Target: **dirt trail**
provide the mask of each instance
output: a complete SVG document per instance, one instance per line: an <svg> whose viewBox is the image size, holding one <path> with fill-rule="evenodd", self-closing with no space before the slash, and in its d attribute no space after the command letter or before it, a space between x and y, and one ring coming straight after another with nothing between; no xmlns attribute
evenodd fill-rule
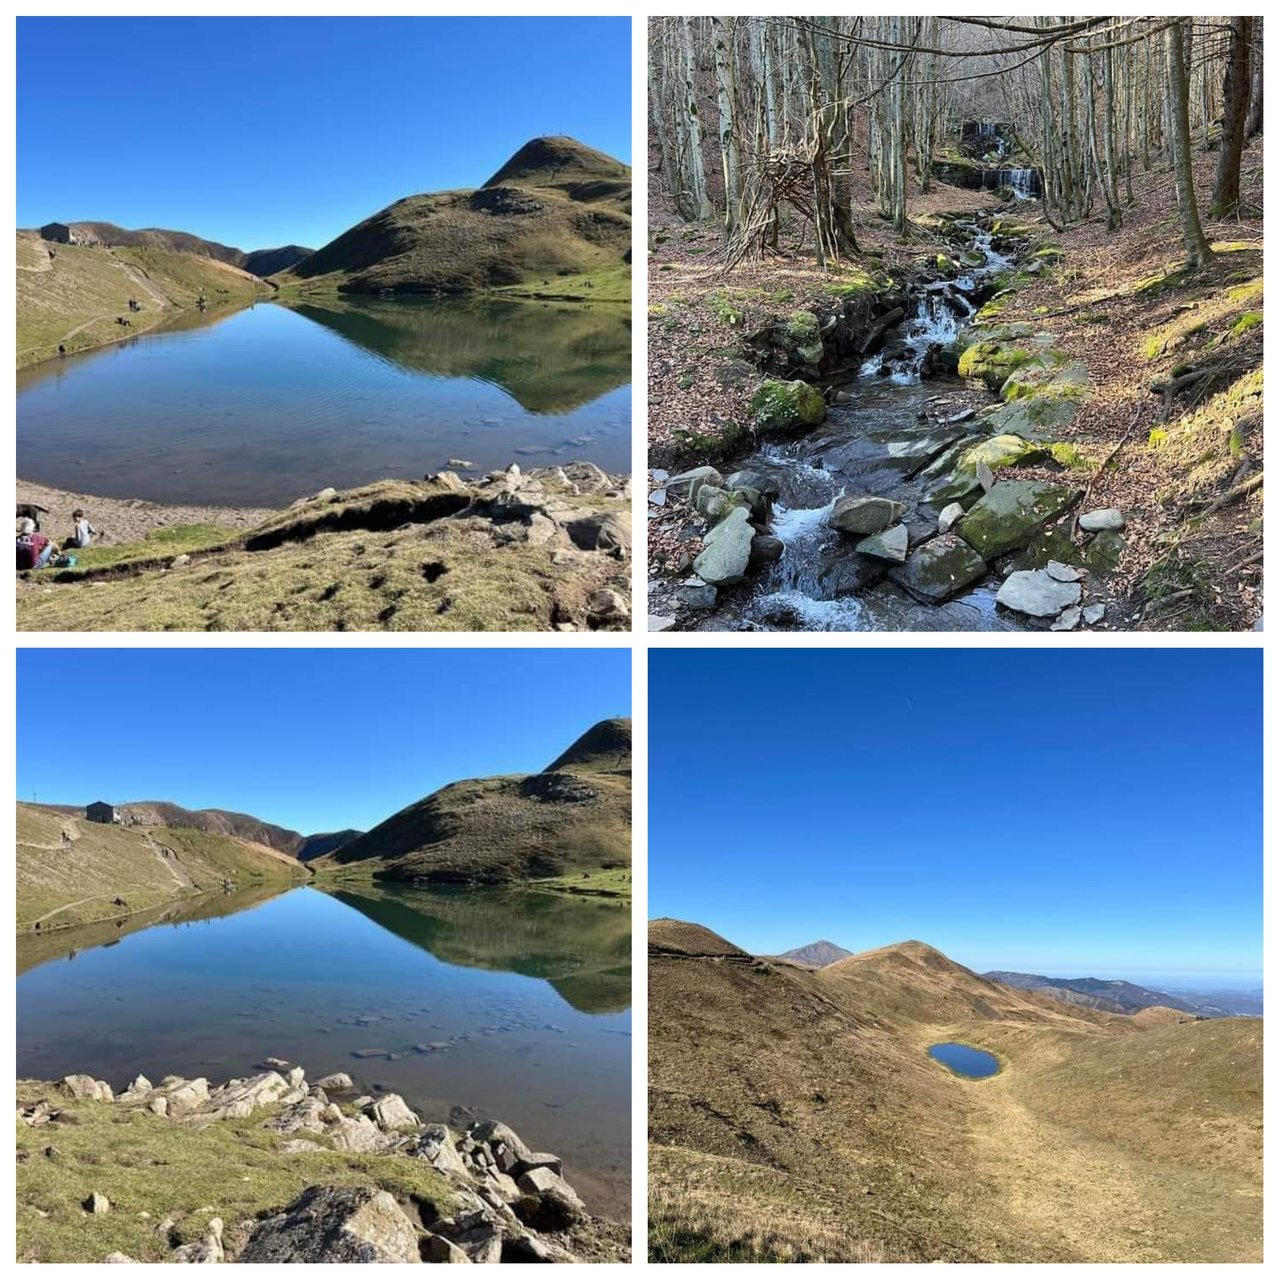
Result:
<svg viewBox="0 0 1280 1280"><path fill-rule="evenodd" d="M171 848L160 843L148 834L143 837L146 845L155 855L161 865L175 881L179 885L184 888L195 889L197 886L175 851Z"/></svg>

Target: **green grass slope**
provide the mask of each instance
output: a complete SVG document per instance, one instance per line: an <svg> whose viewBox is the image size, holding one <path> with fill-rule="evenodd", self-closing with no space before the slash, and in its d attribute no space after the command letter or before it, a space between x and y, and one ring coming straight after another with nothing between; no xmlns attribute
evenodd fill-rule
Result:
<svg viewBox="0 0 1280 1280"><path fill-rule="evenodd" d="M35 232L17 232L16 310L17 368L57 357L59 344L70 353L101 346L173 321L203 295L212 309L243 305L272 291L267 285L241 269L216 258L146 245L113 248L47 244ZM132 297L140 303L141 311L130 313L127 302ZM132 321L128 329L114 323L119 315Z"/></svg>
<svg viewBox="0 0 1280 1280"><path fill-rule="evenodd" d="M623 298L618 282L628 273L631 240L630 167L570 138L545 137L529 142L480 188L409 196L370 217L276 278L283 290L454 294L517 288L546 296L579 297Z"/></svg>
<svg viewBox="0 0 1280 1280"><path fill-rule="evenodd" d="M542 773L460 781L436 791L315 864L319 869L354 868L382 879L445 883L501 883L531 881L630 865L630 720L609 720L594 727Z"/></svg>
<svg viewBox="0 0 1280 1280"><path fill-rule="evenodd" d="M190 829L131 827L98 824L32 805L17 805L16 904L18 930L45 930L123 917L205 892L223 892L226 885L239 890L267 882L284 885L307 874L294 860L270 848L218 834Z"/></svg>

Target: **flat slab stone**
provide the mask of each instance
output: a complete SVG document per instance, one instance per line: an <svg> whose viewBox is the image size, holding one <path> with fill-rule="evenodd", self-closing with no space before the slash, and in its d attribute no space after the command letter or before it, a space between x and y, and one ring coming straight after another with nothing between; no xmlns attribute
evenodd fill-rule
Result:
<svg viewBox="0 0 1280 1280"><path fill-rule="evenodd" d="M957 527L961 537L986 561L1023 546L1049 521L1064 513L1079 496L1076 490L1037 481L1000 481L972 507Z"/></svg>
<svg viewBox="0 0 1280 1280"><path fill-rule="evenodd" d="M747 509L737 506L705 536L703 551L695 558L693 566L695 572L703 581L714 586L734 585L743 581L750 560L751 544L756 533L749 522Z"/></svg>
<svg viewBox="0 0 1280 1280"><path fill-rule="evenodd" d="M880 534L874 535L861 541L856 545L855 550L859 554L899 564L903 563L907 556L909 541L909 533L906 526L900 524Z"/></svg>
<svg viewBox="0 0 1280 1280"><path fill-rule="evenodd" d="M955 534L944 534L916 549L905 564L890 571L890 578L915 598L926 603L940 603L983 578L987 572L986 562Z"/></svg>
<svg viewBox="0 0 1280 1280"><path fill-rule="evenodd" d="M997 604L1032 617L1056 617L1065 610L1079 603L1082 592L1080 584L1059 582L1043 570L1026 570L1012 572L997 592Z"/></svg>

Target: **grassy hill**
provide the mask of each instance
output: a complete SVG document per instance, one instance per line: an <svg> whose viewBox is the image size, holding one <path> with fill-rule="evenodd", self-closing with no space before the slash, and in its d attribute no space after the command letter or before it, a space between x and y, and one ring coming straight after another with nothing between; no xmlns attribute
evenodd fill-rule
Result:
<svg viewBox="0 0 1280 1280"><path fill-rule="evenodd" d="M630 596L629 554L630 504L622 483L585 464L572 464L516 477L499 474L468 486L460 480L388 481L341 492L326 490L247 531L175 525L168 538L90 548L77 556L77 568L18 574L17 616L22 630L341 631L387 630L432 631L626 629L630 615L613 604ZM528 536L536 524L546 537Z"/></svg>
<svg viewBox="0 0 1280 1280"><path fill-rule="evenodd" d="M148 244L114 247L94 247L48 244L34 232L17 232L17 292L16 323L18 368L56 357L60 344L70 353L100 346L168 323L203 296L212 309L241 305L272 292L261 280L237 266L214 257ZM130 329L115 323L119 315L131 320ZM141 310L130 313L128 299L137 300Z"/></svg>
<svg viewBox="0 0 1280 1280"><path fill-rule="evenodd" d="M18 928L46 930L122 917L149 910L202 893L245 889L267 882L284 884L307 875L294 859L267 846L221 834L187 828L116 826L99 824L33 805L17 805L16 907Z"/></svg>
<svg viewBox="0 0 1280 1280"><path fill-rule="evenodd" d="M1106 1014L991 982L916 941L857 955L817 971L753 958L698 926L663 920L652 927L650 953L650 1245L659 1260L1002 1261L1258 1261L1261 1256L1261 1023L1255 1019L1171 1023ZM964 1080L929 1060L928 1046L955 1039L995 1052L1003 1070L985 1080Z"/></svg>
<svg viewBox="0 0 1280 1280"><path fill-rule="evenodd" d="M630 299L631 176L629 167L568 137L543 137L526 144L480 188L410 196L371 216L275 279L283 290L449 294L507 290L544 297Z"/></svg>
<svg viewBox="0 0 1280 1280"><path fill-rule="evenodd" d="M630 720L610 720L593 727L543 772L460 781L432 793L316 863L318 869L352 868L380 879L443 883L512 883L566 877L630 866Z"/></svg>

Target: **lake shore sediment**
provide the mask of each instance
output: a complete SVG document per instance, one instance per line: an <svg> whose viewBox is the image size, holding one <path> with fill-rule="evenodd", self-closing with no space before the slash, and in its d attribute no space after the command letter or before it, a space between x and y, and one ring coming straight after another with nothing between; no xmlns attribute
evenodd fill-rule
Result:
<svg viewBox="0 0 1280 1280"><path fill-rule="evenodd" d="M167 1076L156 1084L139 1074L120 1092L90 1075L71 1074L58 1081L21 1080L18 1084L18 1251L20 1260L50 1262L563 1262L628 1260L628 1228L593 1216L566 1178L558 1155L532 1150L507 1124L475 1119L461 1130L422 1120L396 1092L360 1096L350 1076L339 1071L309 1083L303 1067L267 1058L253 1074L214 1086L204 1077Z"/></svg>

